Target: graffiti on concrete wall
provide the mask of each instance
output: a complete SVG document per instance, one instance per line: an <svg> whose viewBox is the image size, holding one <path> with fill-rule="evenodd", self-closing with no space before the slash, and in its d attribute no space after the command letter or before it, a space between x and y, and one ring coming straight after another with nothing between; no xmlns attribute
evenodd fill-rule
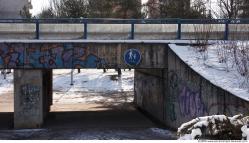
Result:
<svg viewBox="0 0 249 143"><path fill-rule="evenodd" d="M169 82L170 82L169 86L169 90L170 94L169 93L167 97L166 95L166 104L167 114L169 117L171 121L175 121L176 119L176 113L177 93L174 92L177 91L179 87L178 86L178 76L174 73L173 72L169 78Z"/></svg>
<svg viewBox="0 0 249 143"><path fill-rule="evenodd" d="M182 78L176 71L170 71L169 74L169 93L166 97L166 118L171 121L174 122L174 121L183 122L197 117L209 115L214 115L225 114L229 116L233 116L237 114L249 114L248 103L239 98L228 93L220 92L224 90L215 86L209 87L216 89L213 91L209 91L210 94L200 92L201 88L206 88L205 84L195 83L197 81L187 81ZM210 95L213 93L214 91L214 95Z"/></svg>
<svg viewBox="0 0 249 143"><path fill-rule="evenodd" d="M37 113L37 109L39 108L39 103L41 99L40 98L40 94L41 88L37 86L29 84L24 84L26 85L22 85L20 89L21 89L20 103L20 107L23 108L19 111L22 111L18 114L22 114L22 116L28 115L27 116L39 114Z"/></svg>
<svg viewBox="0 0 249 143"><path fill-rule="evenodd" d="M43 68L54 68L67 67L71 67L72 65L72 54L73 56L72 47L69 46L71 45L64 44L66 45L60 44L49 44L51 45L45 44L32 44L27 48L26 49L25 66L26 68L30 67Z"/></svg>
<svg viewBox="0 0 249 143"><path fill-rule="evenodd" d="M15 45L11 44L0 44L0 67L5 68L7 68L22 67L24 62L24 48L23 44L19 44Z"/></svg>
<svg viewBox="0 0 249 143"><path fill-rule="evenodd" d="M105 64L105 61L99 57L97 57L94 53L90 52L89 53L88 47L84 46L86 47L74 47L74 52L73 63L73 67L83 67L94 68L102 66L102 64Z"/></svg>
<svg viewBox="0 0 249 143"><path fill-rule="evenodd" d="M22 102L22 104L27 103L29 103L29 105L33 105L37 103L40 99L39 96L40 92L40 88L38 86L27 84L21 86L21 91L22 99L26 101Z"/></svg>
<svg viewBox="0 0 249 143"><path fill-rule="evenodd" d="M0 68L93 68L112 67L117 66L108 63L104 58L98 57L96 51L94 52L89 50L90 48L85 44L79 44L65 43L55 44L51 43L45 44L38 43L36 44L0 44Z"/></svg>
<svg viewBox="0 0 249 143"><path fill-rule="evenodd" d="M180 92L179 97L179 103L180 111L182 116L187 116L196 117L200 115L204 115L205 114L207 110L199 92L200 91L194 91L190 88L187 86L183 86Z"/></svg>
<svg viewBox="0 0 249 143"><path fill-rule="evenodd" d="M199 90L194 88L194 86L190 83L181 79L177 74L176 72L172 71L169 74L169 94L167 98L166 99L167 109L166 109L168 114L166 115L171 119L169 120L173 121L177 120L177 114L175 114L180 112L178 116L194 118L204 114L207 113L207 108L203 101L202 97ZM178 110L178 111L175 110L179 109Z"/></svg>

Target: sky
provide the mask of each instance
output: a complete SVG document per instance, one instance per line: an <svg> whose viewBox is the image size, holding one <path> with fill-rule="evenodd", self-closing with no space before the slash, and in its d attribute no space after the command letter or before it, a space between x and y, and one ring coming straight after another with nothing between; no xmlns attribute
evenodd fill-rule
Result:
<svg viewBox="0 0 249 143"><path fill-rule="evenodd" d="M42 11L42 9L47 7L49 4L49 0L31 0L33 7L33 9L31 11L32 15L34 16L38 14ZM147 2L149 0L142 0L143 3Z"/></svg>

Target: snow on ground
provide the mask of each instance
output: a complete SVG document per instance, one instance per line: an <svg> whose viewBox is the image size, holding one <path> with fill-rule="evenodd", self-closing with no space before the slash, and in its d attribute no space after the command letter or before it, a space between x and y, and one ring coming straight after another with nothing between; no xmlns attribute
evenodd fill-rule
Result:
<svg viewBox="0 0 249 143"><path fill-rule="evenodd" d="M133 98L132 94L126 95L128 94L122 94L122 92L133 92L134 88L134 70L128 71L130 70L122 71L122 76L118 78L118 73L114 70L110 69L105 73L103 73L103 70L89 69L81 69L81 73L79 73L75 69L73 75L74 86L71 86L71 70L63 70L53 70L53 86L54 94L53 98L55 103L67 104L76 103L86 103L107 102L111 102L113 103L118 100L118 101L123 103L129 102L133 102ZM0 96L9 93L13 92L13 72L7 75L6 79L4 79L3 75L0 75ZM120 94L107 94L110 93L117 93L120 92Z"/></svg>
<svg viewBox="0 0 249 143"><path fill-rule="evenodd" d="M14 87L13 84L13 74L11 73L12 74L7 74L6 79L4 79L4 76L0 74L0 96L5 93L12 92L13 92Z"/></svg>
<svg viewBox="0 0 249 143"><path fill-rule="evenodd" d="M72 86L70 85L71 81L71 70L53 70L53 87L54 93L53 98L55 103L61 104L88 103L103 102L101 101L107 102L112 104L121 103L133 102L134 81L134 70L130 71L122 71L122 75L119 79L115 70L108 70L105 74L102 70L86 69L88 70L82 69L78 75L77 70L74 71L74 85ZM175 139L177 138L175 132L168 130L151 126L150 128L146 126L141 128L137 127L123 127L120 124L121 128L86 128L78 128L56 129L48 128L44 129L26 130L0 130L0 139L34 139L39 140L47 139L51 140L53 139L62 140L60 139L69 140L112 140L116 139L117 140L122 139L131 140L136 139L145 140L145 139L149 140L153 139L158 140ZM0 95L3 93L7 93L8 91L13 92L13 74L9 74L6 80L3 80L3 76L0 75ZM127 122L131 122L133 120L127 120Z"/></svg>
<svg viewBox="0 0 249 143"><path fill-rule="evenodd" d="M243 126L241 129L242 133L242 137L243 137L247 140L249 140L249 127L248 129L247 125Z"/></svg>
<svg viewBox="0 0 249 143"><path fill-rule="evenodd" d="M113 92L132 92L134 88L134 71L122 71L122 76L118 77L116 70L109 70L105 73L103 73L103 70L87 69L83 69L79 74L76 69L73 74L74 74L74 85L70 85L71 81L71 70L54 70L53 88L54 92L54 102L63 104L72 103L86 103L105 102L112 102L116 101L118 96L113 97L107 93ZM119 102L133 102L133 96L126 97L118 98Z"/></svg>
<svg viewBox="0 0 249 143"><path fill-rule="evenodd" d="M241 98L246 100L249 101L249 95L248 88L244 87L243 84L245 82L245 78L240 75L235 68L235 67L229 69L229 71L226 70L226 64L222 63L220 63L217 54L217 48L214 44L208 47L207 58L206 60L203 60L203 55L197 52L196 51L193 47L187 46L179 46L174 44L170 44L170 48L186 63L194 70L211 82L217 86L222 88Z"/></svg>
<svg viewBox="0 0 249 143"><path fill-rule="evenodd" d="M86 69L88 70L81 70L80 74L77 73L77 70L74 71L74 85L72 86L70 85L71 81L71 70L54 70L54 88L53 86L54 91L62 91L66 92L71 91L82 92L80 91L87 92L95 92L114 91L118 91L122 92L127 91L133 91L134 83L134 71L122 71L122 75L120 78L117 76L117 72L114 70L109 70L105 73L103 73L103 70Z"/></svg>

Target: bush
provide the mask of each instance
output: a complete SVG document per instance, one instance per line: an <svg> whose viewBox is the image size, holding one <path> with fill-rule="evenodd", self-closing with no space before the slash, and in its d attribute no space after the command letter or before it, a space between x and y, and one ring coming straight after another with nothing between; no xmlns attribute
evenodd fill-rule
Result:
<svg viewBox="0 0 249 143"><path fill-rule="evenodd" d="M244 117L242 114L231 117L228 117L224 115L217 115L202 117L197 118L190 121L181 125L181 126L178 130L177 135L180 137L187 136L191 137L188 139L220 139L224 140L231 139L237 140L239 139L243 139L247 138L247 126L249 122L249 116Z"/></svg>

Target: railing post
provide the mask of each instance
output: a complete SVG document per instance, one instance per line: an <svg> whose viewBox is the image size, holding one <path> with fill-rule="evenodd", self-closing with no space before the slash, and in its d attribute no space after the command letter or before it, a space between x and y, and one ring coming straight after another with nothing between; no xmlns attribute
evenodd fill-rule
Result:
<svg viewBox="0 0 249 143"><path fill-rule="evenodd" d="M36 19L36 39L39 39L40 37L40 32L39 21L40 20Z"/></svg>
<svg viewBox="0 0 249 143"><path fill-rule="evenodd" d="M229 20L226 20L225 23L225 27L224 40L228 40L229 38Z"/></svg>
<svg viewBox="0 0 249 143"><path fill-rule="evenodd" d="M181 38L181 21L182 20L178 19L178 25L177 38L179 41Z"/></svg>
<svg viewBox="0 0 249 143"><path fill-rule="evenodd" d="M134 21L132 21L131 26L131 34L130 39L134 40L132 39L134 39L135 25Z"/></svg>
<svg viewBox="0 0 249 143"><path fill-rule="evenodd" d="M84 20L84 39L87 39L88 28L87 25L87 20Z"/></svg>

